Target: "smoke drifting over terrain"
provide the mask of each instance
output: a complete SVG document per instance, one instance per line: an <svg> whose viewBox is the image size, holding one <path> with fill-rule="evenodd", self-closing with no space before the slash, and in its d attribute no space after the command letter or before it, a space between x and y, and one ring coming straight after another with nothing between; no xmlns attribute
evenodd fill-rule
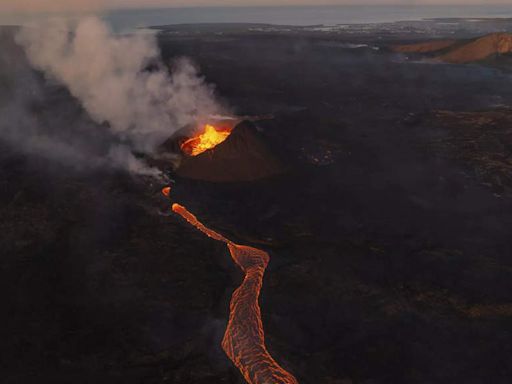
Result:
<svg viewBox="0 0 512 384"><path fill-rule="evenodd" d="M138 160L133 157L131 150L150 154L153 149L178 129L214 114L222 113L222 109L214 99L213 88L205 83L195 66L186 58L175 61L171 74L161 60L155 36L150 34L114 35L103 21L96 17L88 17L75 22L60 20L46 21L37 25L25 26L16 34L16 42L23 47L32 67L45 73L46 84L56 83L64 85L87 112L89 116L104 133L113 139L105 151L107 158L99 160L98 165L111 161L113 166L122 167L132 172L154 174L153 170L149 170ZM18 136L25 146L36 136L38 145L30 147L30 151L37 152L41 142L41 136L32 134L28 137L23 137L27 130L15 128L18 123L11 120L10 137ZM55 130L55 135L45 135L45 141L50 143L63 135ZM73 145L65 151L48 151L57 157L64 153L73 153ZM17 95L17 107L25 103L26 95ZM66 136L72 135L74 127L61 126L60 130L67 130ZM30 126L37 126L38 121L32 121ZM13 112L12 101L9 108ZM89 166L93 165L94 161L89 161Z"/></svg>
<svg viewBox="0 0 512 384"><path fill-rule="evenodd" d="M198 75L196 68L188 61L182 60L175 65L173 74L169 76L167 71L159 61L159 53L154 36L145 34L139 34L127 36L114 36L100 19L91 17L81 20L76 26L64 21L55 21L36 28L23 28L17 39L26 49L29 58L33 65L67 86L72 94L80 100L93 119L99 123L108 122L112 130L121 137L128 140L139 150L149 151L167 137L175 130L200 118L220 111L213 98L212 89L208 87ZM156 66L157 70L143 71L148 65Z"/></svg>

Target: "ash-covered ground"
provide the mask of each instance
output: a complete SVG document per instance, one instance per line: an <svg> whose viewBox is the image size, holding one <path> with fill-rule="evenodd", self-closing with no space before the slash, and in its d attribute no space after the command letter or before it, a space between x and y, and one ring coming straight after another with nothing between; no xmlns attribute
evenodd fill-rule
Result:
<svg viewBox="0 0 512 384"><path fill-rule="evenodd" d="M161 31L158 39L165 60L187 55L200 65L203 74L238 115L273 115L274 119L256 122L269 146L290 165L288 174L257 182L224 185L177 178L173 196L208 225L233 240L269 251L272 259L262 289L261 306L268 347L273 356L302 383L509 383L512 378L512 260L512 210L510 169L512 158L512 79L507 71L487 64L453 65L414 62L385 48L389 41L407 41L407 34L383 41L378 34L261 30L251 26L218 25L170 27ZM244 383L243 379L221 350L220 343L226 325L230 295L242 277L222 244L210 240L168 212L166 200L159 195L159 183L113 171L56 162L45 152L30 152L21 140L3 142L0 157L1 301L4 305L0 319L2 382L11 383ZM35 118L47 128L78 125L83 132L96 126L65 90L35 74L41 97L32 107ZM14 62L2 58L3 104L19 86L23 56L19 51ZM61 140L81 141L72 133Z"/></svg>

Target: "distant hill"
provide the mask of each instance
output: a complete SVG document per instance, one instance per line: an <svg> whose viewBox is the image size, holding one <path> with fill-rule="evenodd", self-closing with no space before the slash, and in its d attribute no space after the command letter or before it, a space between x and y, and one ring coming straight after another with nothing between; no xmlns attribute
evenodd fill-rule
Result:
<svg viewBox="0 0 512 384"><path fill-rule="evenodd" d="M512 53L512 34L506 33L494 33L472 40L442 40L417 43L418 44L399 45L391 47L393 51L402 53L435 54L434 59L448 63L459 64L479 62L495 56Z"/></svg>
<svg viewBox="0 0 512 384"><path fill-rule="evenodd" d="M392 46L393 51L401 53L427 53L436 52L454 45L459 41L456 40L438 40L434 41L430 41L417 43L413 44L402 45Z"/></svg>

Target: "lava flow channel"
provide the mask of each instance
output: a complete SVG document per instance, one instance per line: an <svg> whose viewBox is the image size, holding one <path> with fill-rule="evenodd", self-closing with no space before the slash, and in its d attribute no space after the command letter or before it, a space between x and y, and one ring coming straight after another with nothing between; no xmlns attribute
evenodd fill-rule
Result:
<svg viewBox="0 0 512 384"><path fill-rule="evenodd" d="M171 210L180 215L192 225L211 238L226 243L232 257L235 262L245 274L243 282L233 293L230 305L230 313L228 325L222 343L222 348L230 359L237 367L243 375L249 384L299 384L294 376L282 368L270 355L265 345L264 333L259 304L259 298L264 274L270 258L267 252L247 246L238 245L202 224L197 218L184 207L178 204L174 204Z"/></svg>

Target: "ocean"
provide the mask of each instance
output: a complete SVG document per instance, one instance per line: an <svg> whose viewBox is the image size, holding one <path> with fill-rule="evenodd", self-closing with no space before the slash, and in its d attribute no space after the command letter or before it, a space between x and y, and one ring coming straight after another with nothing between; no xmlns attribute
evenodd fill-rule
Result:
<svg viewBox="0 0 512 384"><path fill-rule="evenodd" d="M428 18L481 18L512 17L512 4L510 5L453 6L416 6L412 5L392 6L359 5L351 6L307 6L285 7L210 7L114 10L103 14L103 18L109 22L116 31L124 31L142 27L172 24L205 23L263 23L267 24L303 26L308 25L328 25L390 22L412 20L418 20ZM0 24L8 25L19 24L30 18L26 16L0 14Z"/></svg>

